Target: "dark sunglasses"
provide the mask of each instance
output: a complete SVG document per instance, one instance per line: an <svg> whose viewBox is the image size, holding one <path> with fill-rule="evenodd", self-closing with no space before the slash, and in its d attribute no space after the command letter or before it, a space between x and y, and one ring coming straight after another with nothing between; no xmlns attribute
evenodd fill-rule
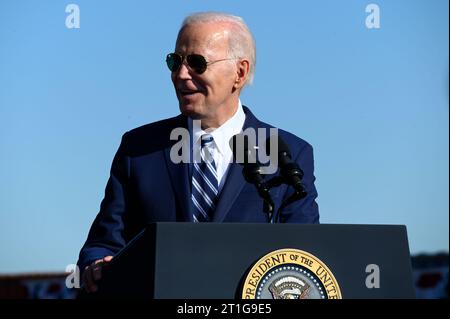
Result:
<svg viewBox="0 0 450 319"><path fill-rule="evenodd" d="M185 56L180 55L176 53L169 53L166 58L166 62L168 67L171 72L177 72L183 63L185 57L188 64L187 65L198 74L201 74L205 72L207 68L207 66L217 62L229 60L233 60L233 58L223 59L218 60L214 61L206 61L205 57L201 55L197 54L192 54Z"/></svg>

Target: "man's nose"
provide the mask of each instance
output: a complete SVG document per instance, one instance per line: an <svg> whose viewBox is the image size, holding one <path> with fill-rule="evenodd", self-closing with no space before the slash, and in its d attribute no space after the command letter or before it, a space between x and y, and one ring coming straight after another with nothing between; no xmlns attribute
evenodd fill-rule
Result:
<svg viewBox="0 0 450 319"><path fill-rule="evenodd" d="M176 73L176 77L183 80L190 79L192 78L189 69L185 63L182 63L180 67Z"/></svg>

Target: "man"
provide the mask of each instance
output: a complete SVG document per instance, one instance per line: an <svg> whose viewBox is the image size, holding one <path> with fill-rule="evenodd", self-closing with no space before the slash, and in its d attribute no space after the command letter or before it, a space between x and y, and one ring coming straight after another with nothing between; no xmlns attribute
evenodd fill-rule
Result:
<svg viewBox="0 0 450 319"><path fill-rule="evenodd" d="M268 130L271 126L259 121L240 101L240 94L245 85L252 81L255 65L255 43L249 30L241 18L220 13L199 13L187 17L183 23L177 38L175 52L168 55L166 61L170 70L181 114L176 117L145 125L124 134L121 144L113 161L110 176L100 210L92 226L87 240L81 251L78 263L83 273L83 282L88 292L97 290L96 281L101 278L102 265L106 263L149 223L169 221L196 222L267 222L267 209L256 188L244 179L241 165L233 163L229 140L235 135L248 128ZM302 139L279 129L278 134L290 148L293 160L304 170L303 183L308 196L289 205L281 211L280 221L288 223L319 223L318 207L315 201L317 194L314 184L312 147ZM200 153L200 162L178 163L173 160L172 150L176 141L170 139L171 133L178 128L185 128L191 135L190 155ZM277 208L294 190L286 184L270 189L270 194Z"/></svg>

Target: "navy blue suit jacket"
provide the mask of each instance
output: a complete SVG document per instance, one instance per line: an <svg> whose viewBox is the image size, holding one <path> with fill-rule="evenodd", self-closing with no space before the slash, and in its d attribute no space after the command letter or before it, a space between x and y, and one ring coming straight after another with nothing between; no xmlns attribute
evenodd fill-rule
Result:
<svg viewBox="0 0 450 319"><path fill-rule="evenodd" d="M82 270L92 262L108 255L114 255L120 250L150 222L192 222L191 183L189 164L185 163L175 164L170 160L170 149L177 142L169 139L172 129L179 127L187 128L188 119L183 114L176 117L149 124L132 130L124 134L119 148L113 160L110 177L107 184L104 198L101 204L100 211L92 225L86 242L81 250L78 263ZM245 181L242 172L242 166L232 162L213 217L213 222L230 222L263 223L268 222L266 207L258 194L255 186ZM280 215L280 221L286 223L319 223L318 207L316 201L317 193L314 184L315 179L314 175L313 152L311 145L292 134L279 129L278 134L289 147L293 158L304 172L303 182L308 196L287 206ZM294 190L290 187L283 185L271 189L270 193L277 209L281 204ZM246 119L243 128L260 128L269 129L271 126L258 120L245 106Z"/></svg>

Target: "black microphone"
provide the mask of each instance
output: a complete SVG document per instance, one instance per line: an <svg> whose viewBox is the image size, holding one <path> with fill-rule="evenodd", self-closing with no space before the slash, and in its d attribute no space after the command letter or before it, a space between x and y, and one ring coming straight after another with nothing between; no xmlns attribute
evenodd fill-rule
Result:
<svg viewBox="0 0 450 319"><path fill-rule="evenodd" d="M229 143L232 150L235 161L243 166L243 175L246 181L256 186L259 195L261 196L268 206L269 214L269 219L271 218L271 214L274 208L274 204L269 192L269 188L264 179L262 172L261 165L257 159L256 149L254 143L250 142L247 135L241 133L236 135L231 138Z"/></svg>
<svg viewBox="0 0 450 319"><path fill-rule="evenodd" d="M292 186L299 194L303 199L307 194L302 183L302 179L304 175L303 171L301 169L296 162L292 161L292 156L288 146L279 135L275 135L269 137L266 141L266 153L271 155L271 157L276 156L278 157L278 165L280 169L280 173L285 183ZM277 143L278 147L278 151L277 154L270 154L271 143Z"/></svg>

